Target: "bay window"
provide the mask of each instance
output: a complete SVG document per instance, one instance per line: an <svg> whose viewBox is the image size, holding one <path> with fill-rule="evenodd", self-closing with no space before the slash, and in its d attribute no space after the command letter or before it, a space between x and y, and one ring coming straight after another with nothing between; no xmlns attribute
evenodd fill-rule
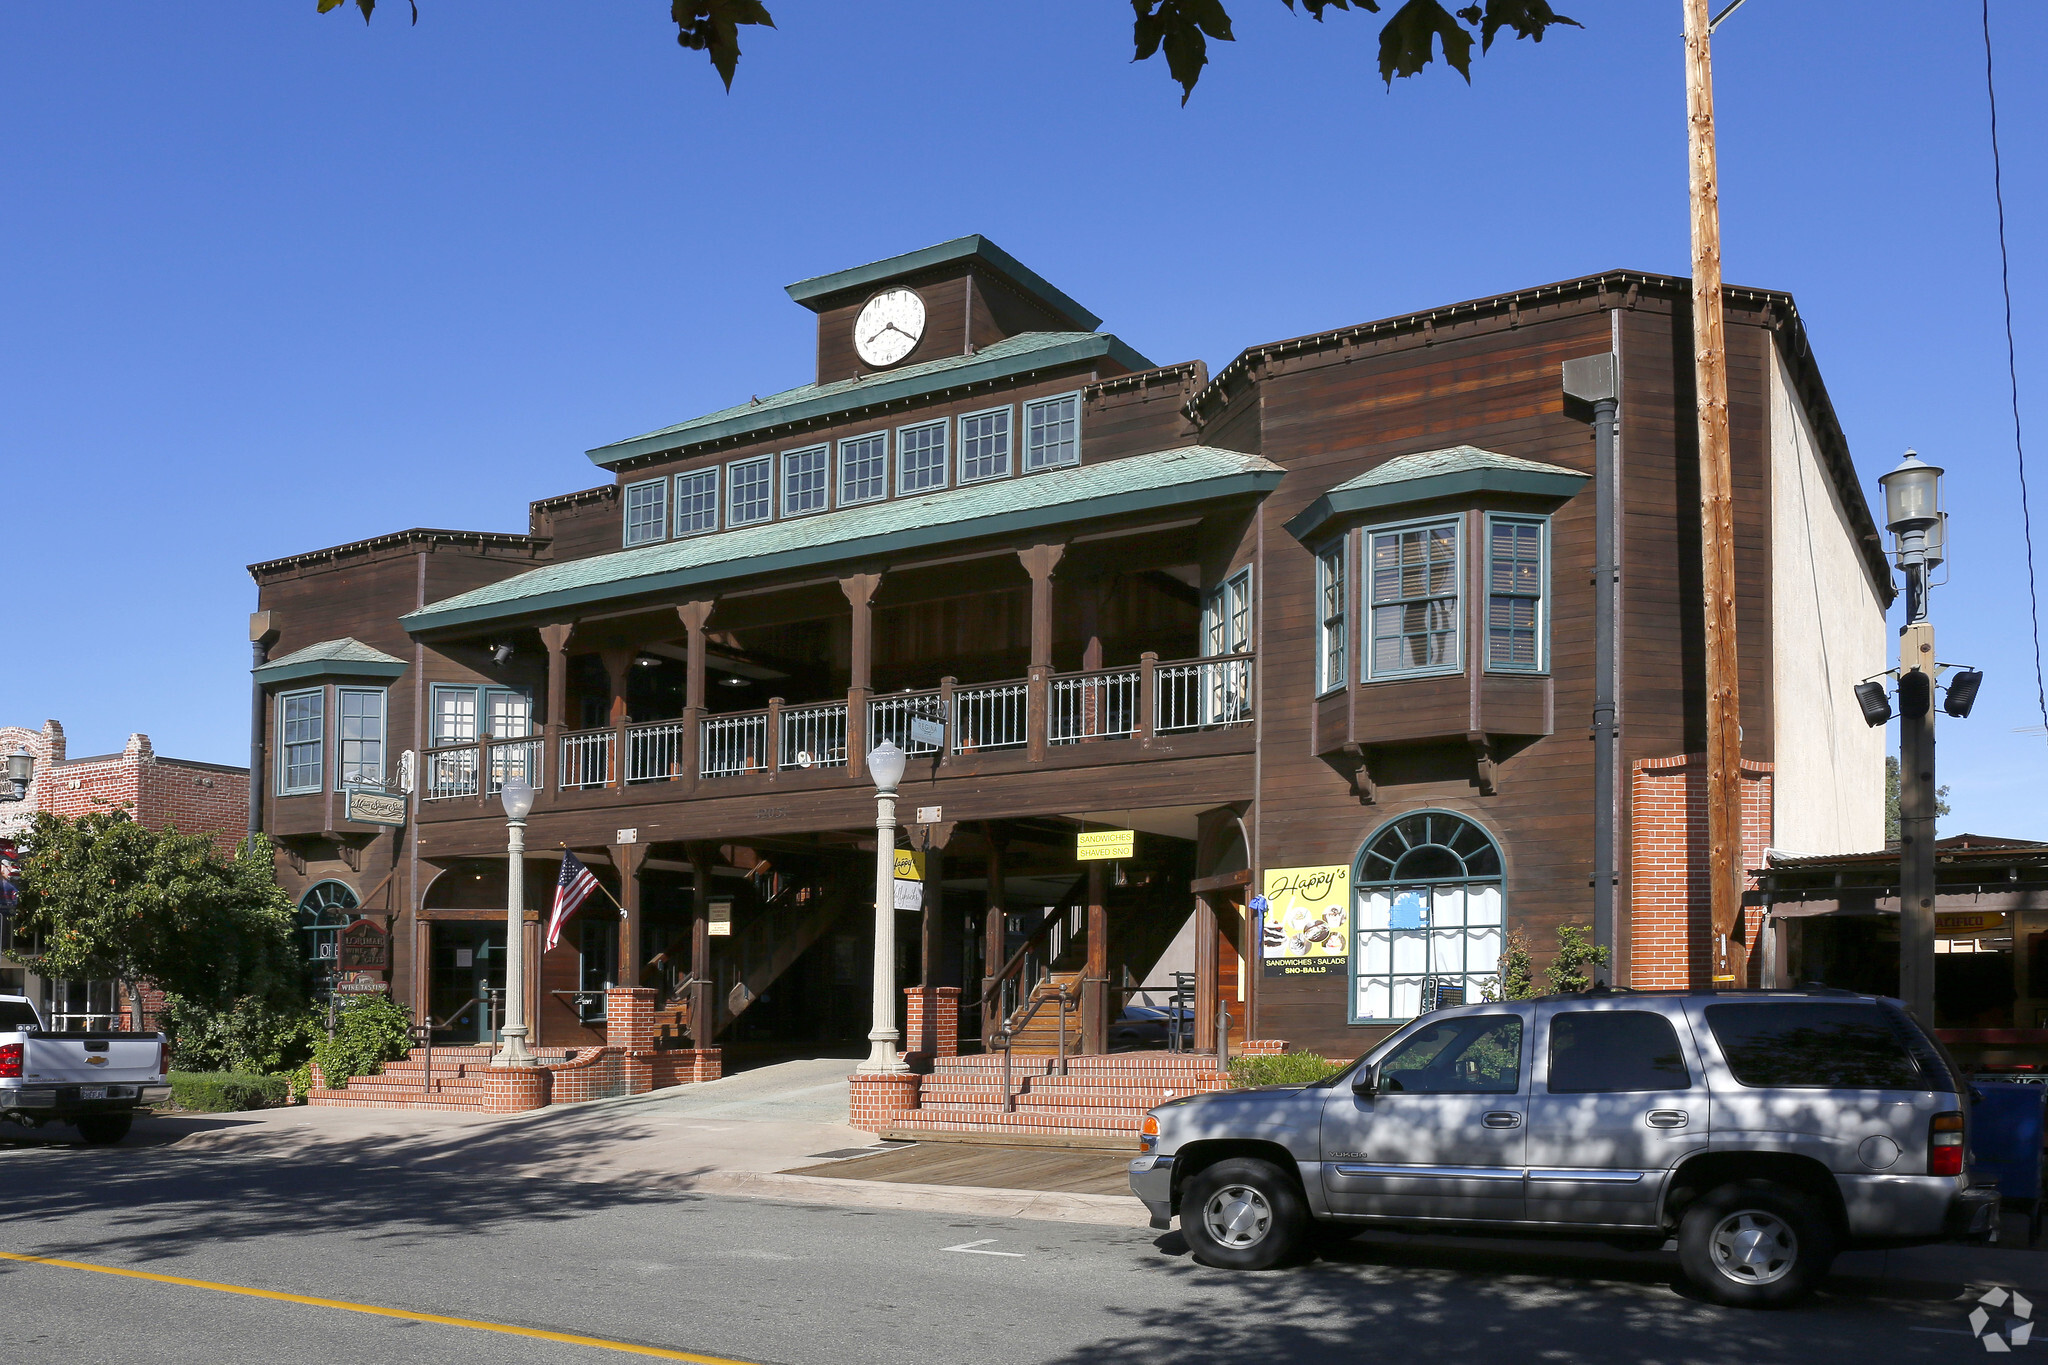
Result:
<svg viewBox="0 0 2048 1365"><path fill-rule="evenodd" d="M1486 668L1493 670L1536 672L1545 669L1545 659L1546 523L1540 518L1489 516L1487 522Z"/></svg>
<svg viewBox="0 0 2048 1365"><path fill-rule="evenodd" d="M280 694L278 701L280 748L279 795L319 792L324 784L325 688Z"/></svg>
<svg viewBox="0 0 2048 1365"><path fill-rule="evenodd" d="M1367 536L1369 648L1364 659L1367 680L1457 670L1460 666L1459 519L1452 518L1424 524L1370 531Z"/></svg>
<svg viewBox="0 0 2048 1365"><path fill-rule="evenodd" d="M385 779L386 692L382 689L342 687L338 689L339 743L337 785L362 784L382 786Z"/></svg>

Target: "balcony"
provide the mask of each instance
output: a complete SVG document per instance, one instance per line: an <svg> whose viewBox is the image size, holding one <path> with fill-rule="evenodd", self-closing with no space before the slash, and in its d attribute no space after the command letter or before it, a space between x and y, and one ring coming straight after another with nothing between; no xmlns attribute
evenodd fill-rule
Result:
<svg viewBox="0 0 2048 1365"><path fill-rule="evenodd" d="M1063 673L1037 669L1033 677L963 685L948 677L935 688L874 695L856 692L841 700L707 714L536 737L439 747L422 755L421 817L456 816L498 793L508 778L522 777L569 804L719 795L786 781L817 787L864 784L864 753L885 739L941 771L968 772L1125 762L1195 753L1249 751L1253 714L1253 657L1246 653L1163 663L1148 653L1137 666ZM942 723L944 743L933 742L924 728L917 721ZM630 797L623 793L649 787L662 794Z"/></svg>

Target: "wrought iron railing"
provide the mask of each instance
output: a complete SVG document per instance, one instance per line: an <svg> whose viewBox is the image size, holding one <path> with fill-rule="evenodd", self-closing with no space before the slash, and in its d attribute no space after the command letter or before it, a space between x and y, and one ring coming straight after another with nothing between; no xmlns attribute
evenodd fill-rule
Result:
<svg viewBox="0 0 2048 1365"><path fill-rule="evenodd" d="M934 691L892 693L870 699L868 710L868 743L871 749L887 738L908 755L928 755L938 752L940 746L927 739L914 739L911 733L911 721L917 719L943 723L944 715L939 693Z"/></svg>
<svg viewBox="0 0 2048 1365"><path fill-rule="evenodd" d="M1154 733L1166 733L1245 724L1252 720L1252 656L1234 655L1160 666L1157 671Z"/></svg>
<svg viewBox="0 0 2048 1365"><path fill-rule="evenodd" d="M564 790L603 787L613 785L616 741L616 731L605 729L565 733L561 738L558 786Z"/></svg>
<svg viewBox="0 0 2048 1365"><path fill-rule="evenodd" d="M480 758L477 746L470 745L460 747L429 750L422 755L419 796L422 801L434 801L478 796L479 792Z"/></svg>
<svg viewBox="0 0 2048 1365"><path fill-rule="evenodd" d="M1140 677L1139 669L1120 669L1054 676L1050 681L1048 704L1048 743L1069 744L1087 740L1131 737L1139 714L1138 698Z"/></svg>
<svg viewBox="0 0 2048 1365"><path fill-rule="evenodd" d="M842 702L787 708L782 711L779 754L780 766L785 769L799 769L847 766L847 704Z"/></svg>
<svg viewBox="0 0 2048 1365"><path fill-rule="evenodd" d="M683 776L686 721L674 720L631 726L626 729L627 758L625 779L628 784L673 780Z"/></svg>
<svg viewBox="0 0 2048 1365"><path fill-rule="evenodd" d="M954 753L964 753L1025 746L1028 742L1029 685L1022 680L962 688L954 692L954 713L951 740Z"/></svg>
<svg viewBox="0 0 2048 1365"><path fill-rule="evenodd" d="M762 711L708 716L701 721L699 776L703 778L731 777L764 770L767 763L769 734L768 713Z"/></svg>
<svg viewBox="0 0 2048 1365"><path fill-rule="evenodd" d="M537 737L491 743L488 747L486 769L488 781L487 794L498 794L507 781L519 779L536 788L541 787L541 742Z"/></svg>

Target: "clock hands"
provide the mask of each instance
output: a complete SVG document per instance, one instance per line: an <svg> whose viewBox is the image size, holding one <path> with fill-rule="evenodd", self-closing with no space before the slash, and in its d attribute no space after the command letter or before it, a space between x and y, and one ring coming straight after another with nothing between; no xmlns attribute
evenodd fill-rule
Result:
<svg viewBox="0 0 2048 1365"><path fill-rule="evenodd" d="M914 343L917 339L890 321L867 338L865 344L872 345L885 332L893 330Z"/></svg>

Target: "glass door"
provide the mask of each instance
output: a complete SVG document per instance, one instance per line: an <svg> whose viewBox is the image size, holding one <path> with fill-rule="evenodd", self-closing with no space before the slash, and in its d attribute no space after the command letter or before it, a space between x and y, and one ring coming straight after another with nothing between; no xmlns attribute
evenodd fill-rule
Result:
<svg viewBox="0 0 2048 1365"><path fill-rule="evenodd" d="M497 1043L504 981L505 924L479 921L437 921L431 923L429 1009L437 1045L493 1045Z"/></svg>

